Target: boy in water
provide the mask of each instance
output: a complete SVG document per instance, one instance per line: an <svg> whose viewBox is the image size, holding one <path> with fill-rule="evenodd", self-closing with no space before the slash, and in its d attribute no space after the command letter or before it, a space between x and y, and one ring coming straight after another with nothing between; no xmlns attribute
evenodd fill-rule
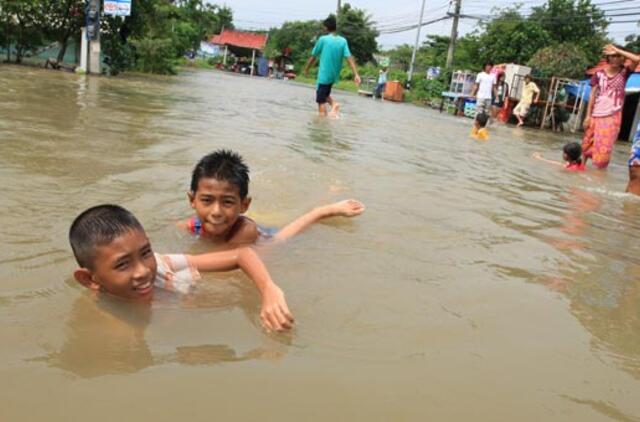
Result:
<svg viewBox="0 0 640 422"><path fill-rule="evenodd" d="M481 113L476 116L473 127L471 133L471 137L477 140L485 141L489 139L489 135L488 131L486 127L489 117L487 113Z"/></svg>
<svg viewBox="0 0 640 422"><path fill-rule="evenodd" d="M249 208L252 199L248 196L249 169L238 154L225 150L218 150L202 158L193 170L190 190L188 196L191 207L195 210L196 216L178 223L178 227L191 233L210 240L220 249L255 243L261 237L279 241L287 239L301 232L314 223L327 217L338 216L354 217L364 212L364 205L354 200L346 200L319 207L307 213L274 234L260 227L251 219L243 215Z"/></svg>
<svg viewBox="0 0 640 422"><path fill-rule="evenodd" d="M196 255L162 255L154 253L144 229L132 213L117 205L102 205L90 208L79 215L72 224L69 233L69 240L79 267L74 272L75 281L94 291L105 292L117 297L134 301L151 301L155 287L185 293L191 291L200 279L200 272L212 272L227 271L240 268L251 278L262 295L261 322L267 330L286 330L292 327L293 320L282 291L273 281L263 263L253 250L246 248Z"/></svg>
<svg viewBox="0 0 640 422"><path fill-rule="evenodd" d="M305 66L304 71L305 76L308 76L308 72L311 65L319 58L319 67L317 83L316 101L318 105L318 110L320 115L324 116L328 115L326 106L327 102L332 108L331 113L335 118L339 110L339 104L332 99L331 94L332 85L339 80L344 58L346 58L352 70L356 84L359 85L361 80L357 70L356 64L349 49L347 41L344 37L337 35L336 31L337 27L336 19L334 15L330 15L323 23L325 29L327 34L319 38L312 51L312 55L308 60Z"/></svg>
<svg viewBox="0 0 640 422"><path fill-rule="evenodd" d="M580 144L576 142L571 142L564 145L563 150L563 157L564 163L552 160L545 159L540 153L534 153L531 157L547 163L564 167L568 171L576 172L585 171L585 166L582 160L582 149Z"/></svg>

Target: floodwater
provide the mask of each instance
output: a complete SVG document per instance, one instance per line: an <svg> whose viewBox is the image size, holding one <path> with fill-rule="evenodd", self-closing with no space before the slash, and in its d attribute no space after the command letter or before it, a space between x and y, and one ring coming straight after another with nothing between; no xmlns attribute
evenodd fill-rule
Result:
<svg viewBox="0 0 640 422"><path fill-rule="evenodd" d="M545 132L504 127L491 128L491 141L482 144L468 137L471 122L413 106L379 102L342 93L334 94L344 105L341 120L317 119L312 89L294 84L204 71L186 72L177 77L128 76L115 78L93 78L20 67L0 66L0 341L0 421L136 420L315 420L640 421L640 201L625 195L627 144L619 144L608 173L569 174L530 158L534 150L556 159L565 138ZM264 258L298 320L291 334L266 335L258 323L259 295L241 272L208 275L194 296L158 295L151 309L104 298L95 301L70 278L75 265L65 237L71 220L84 208L106 202L123 204L142 220L157 252L200 251L205 246L175 231L174 221L192 215L186 197L192 166L203 155L222 146L242 153L252 170L250 215L266 226L281 226L315 205L354 196L366 204L367 212L355 220L336 219L319 224L289 243L266 252Z"/></svg>

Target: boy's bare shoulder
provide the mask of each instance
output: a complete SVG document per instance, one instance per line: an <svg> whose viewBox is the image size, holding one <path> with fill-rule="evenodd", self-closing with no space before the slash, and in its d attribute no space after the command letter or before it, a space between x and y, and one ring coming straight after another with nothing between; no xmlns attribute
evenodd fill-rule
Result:
<svg viewBox="0 0 640 422"><path fill-rule="evenodd" d="M256 242L259 236L259 233L257 225L255 221L245 216L241 216L236 224L236 227L228 240L229 243L238 244L252 244Z"/></svg>

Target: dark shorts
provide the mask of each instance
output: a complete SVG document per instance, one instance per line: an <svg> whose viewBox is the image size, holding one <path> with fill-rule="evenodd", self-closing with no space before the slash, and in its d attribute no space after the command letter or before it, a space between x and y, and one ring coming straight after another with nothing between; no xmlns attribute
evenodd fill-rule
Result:
<svg viewBox="0 0 640 422"><path fill-rule="evenodd" d="M319 104L323 104L327 102L327 97L329 97L331 93L332 85L333 84L318 84L316 94L316 102Z"/></svg>

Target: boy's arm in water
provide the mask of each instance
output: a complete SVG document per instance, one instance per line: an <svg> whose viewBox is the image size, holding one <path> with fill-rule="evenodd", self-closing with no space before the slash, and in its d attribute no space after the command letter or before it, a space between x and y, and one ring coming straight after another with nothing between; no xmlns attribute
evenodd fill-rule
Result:
<svg viewBox="0 0 640 422"><path fill-rule="evenodd" d="M264 264L257 254L251 248L241 248L222 252L214 252L197 255L187 255L190 264L201 272L213 272L228 271L240 268L254 282L262 297L262 303L260 315L261 322L268 331L282 331L292 328L294 321L293 317L287 305L283 292L273 281Z"/></svg>
<svg viewBox="0 0 640 422"><path fill-rule="evenodd" d="M274 235L273 239L277 241L282 241L290 238L300 233L313 224L325 218L337 216L353 217L361 214L365 209L364 205L358 201L350 199L318 207L310 211L292 222L279 231Z"/></svg>
<svg viewBox="0 0 640 422"><path fill-rule="evenodd" d="M603 52L605 56L608 55L618 54L631 61L630 68L631 72L635 72L635 70L640 62L640 55L637 55L620 48L618 48L611 44L609 44L604 47Z"/></svg>
<svg viewBox="0 0 640 422"><path fill-rule="evenodd" d="M545 162L549 164L560 166L564 166L563 163L556 161L547 159L543 157L540 153L536 152L535 152L532 154L532 158Z"/></svg>
<svg viewBox="0 0 640 422"><path fill-rule="evenodd" d="M346 57L354 75L354 80L357 85L360 85L361 81L360 75L359 75L355 61L353 57L353 56Z"/></svg>

